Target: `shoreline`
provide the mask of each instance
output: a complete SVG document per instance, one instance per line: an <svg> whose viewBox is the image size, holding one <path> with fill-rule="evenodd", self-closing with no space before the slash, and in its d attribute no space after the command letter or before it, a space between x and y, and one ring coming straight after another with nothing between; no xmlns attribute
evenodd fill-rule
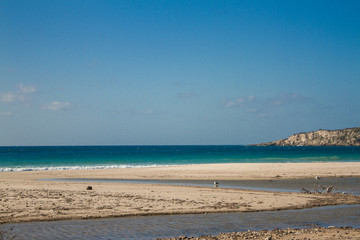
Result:
<svg viewBox="0 0 360 240"><path fill-rule="evenodd" d="M171 164L159 165L155 164L147 165L103 165L81 166L72 166L68 165L64 166L30 167L21 167L17 168L3 167L0 168L0 173L34 172L42 172L71 171L109 171L113 171L131 169L147 169L166 168L170 169L175 168L189 168L190 170L194 167L201 166L202 168L206 168L216 166L220 166L221 168L225 167L223 166L230 167L246 166L254 167L258 166L262 167L263 165L274 167L284 165L291 166L289 165L297 166L301 165L303 169L303 167L308 168L310 166L316 166L320 165L324 166L328 165L332 167L346 165L359 165L360 161L315 161L311 162L255 162L257 163L246 162L214 163L207 163L185 164ZM360 175L353 170L354 176L360 176ZM351 177L351 175L346 174L346 177ZM248 167L244 168L248 171ZM233 179L226 179L229 180L235 180Z"/></svg>
<svg viewBox="0 0 360 240"><path fill-rule="evenodd" d="M84 182L60 182L41 180L36 179L63 178L77 177L75 178L160 179L214 180L259 180L308 178L321 177L360 177L360 162L351 163L266 163L214 164L187 165L166 167L88 170L13 172L0 172L0 223L6 223L74 219L84 219L135 216L177 214L244 212L310 208L320 206L355 204L360 204L360 196L336 194L311 194L220 188L194 186L130 183ZM85 190L90 184L94 190Z"/></svg>

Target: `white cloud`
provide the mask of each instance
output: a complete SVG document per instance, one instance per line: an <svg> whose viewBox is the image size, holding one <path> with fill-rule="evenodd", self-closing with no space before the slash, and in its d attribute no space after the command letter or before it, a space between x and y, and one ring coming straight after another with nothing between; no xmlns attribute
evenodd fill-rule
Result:
<svg viewBox="0 0 360 240"><path fill-rule="evenodd" d="M21 83L22 84L18 84L17 86L21 93L32 93L36 92L37 89L36 86L31 85L27 86L26 86Z"/></svg>
<svg viewBox="0 0 360 240"><path fill-rule="evenodd" d="M23 101L25 100L25 97L20 94L8 92L9 93L5 93L1 94L1 101L5 102L9 102L10 104L10 102Z"/></svg>
<svg viewBox="0 0 360 240"><path fill-rule="evenodd" d="M0 99L2 102L6 102L10 103L15 102L22 102L30 100L32 98L28 95L31 93L37 92L36 91L36 86L30 85L26 86L22 83L17 85L17 90L13 92L9 92L0 94Z"/></svg>
<svg viewBox="0 0 360 240"><path fill-rule="evenodd" d="M271 107L281 106L287 104L291 104L305 102L309 99L295 93L283 93L275 96L274 97L259 99L253 95L251 95L246 97L242 97L234 99L231 99L223 101L223 106L226 107L236 107L243 106L248 107L252 106Z"/></svg>
<svg viewBox="0 0 360 240"><path fill-rule="evenodd" d="M236 106L236 102L231 100L227 101L226 101L223 103L225 107L231 107Z"/></svg>
<svg viewBox="0 0 360 240"><path fill-rule="evenodd" d="M287 104L299 103L308 101L310 99L306 99L308 98L302 96L295 93L283 93L274 97L266 99L264 103L270 106L281 106Z"/></svg>
<svg viewBox="0 0 360 240"><path fill-rule="evenodd" d="M246 99L244 98L238 98L236 99L232 99L223 101L223 105L228 108L229 107L236 107L240 106L246 102Z"/></svg>
<svg viewBox="0 0 360 240"><path fill-rule="evenodd" d="M72 106L69 102L65 102L53 101L53 102L46 104L43 106L43 110L53 111L57 111L66 109L70 109Z"/></svg>

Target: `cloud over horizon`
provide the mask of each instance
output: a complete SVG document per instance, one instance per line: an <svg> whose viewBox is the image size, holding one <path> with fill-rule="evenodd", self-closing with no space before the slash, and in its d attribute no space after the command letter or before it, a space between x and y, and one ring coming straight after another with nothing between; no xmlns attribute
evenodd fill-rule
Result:
<svg viewBox="0 0 360 240"><path fill-rule="evenodd" d="M270 115L270 110L279 107L286 105L301 103L305 103L311 100L296 93L281 93L271 97L262 98L257 96L251 95L250 96L228 99L222 101L222 105L226 108L244 108L247 113L255 114L259 117L271 117L275 116L272 112Z"/></svg>

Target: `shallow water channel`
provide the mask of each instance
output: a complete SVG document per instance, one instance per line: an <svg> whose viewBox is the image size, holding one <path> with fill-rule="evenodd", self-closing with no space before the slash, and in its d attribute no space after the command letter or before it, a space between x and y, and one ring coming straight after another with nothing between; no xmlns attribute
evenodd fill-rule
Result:
<svg viewBox="0 0 360 240"><path fill-rule="evenodd" d="M255 212L241 213L213 214L200 214L178 215L156 216L132 217L90 220L76 220L11 224L14 228L13 233L20 239L131 239L151 239L182 236L198 236L208 234L214 235L223 232L244 231L249 229L254 230L258 230L280 228L309 228L315 226L336 226L341 227L350 226L356 228L360 228L360 205L347 206L323 207L310 209Z"/></svg>
<svg viewBox="0 0 360 240"><path fill-rule="evenodd" d="M219 183L216 187L247 189L254 190L273 191L296 192L300 192L302 188L313 191L315 185L318 190L321 190L320 185L325 186L334 186L334 192L346 193L360 195L360 178L353 177L351 178L336 178L304 179L288 179L266 180L227 180L215 181ZM64 179L42 179L40 180L53 181L89 182L100 182L123 183L155 184L174 185L200 186L209 187L214 187L214 181L204 180L161 180L139 179L108 179L90 178L86 179L82 178L66 178Z"/></svg>
<svg viewBox="0 0 360 240"><path fill-rule="evenodd" d="M147 216L86 220L75 220L10 224L5 225L5 227L14 226L13 233L20 239L144 239L151 239L182 236L198 236L206 234L214 235L223 232L228 232L249 230L258 230L278 228L307 228L315 226L335 226L342 227L349 226L360 229L360 205L345 205L343 206L320 207L310 209L236 213L206 214L173 215L157 216ZM312 189L315 184L334 185L336 191L356 194L360 194L360 178L326 178L318 180L311 179L291 180L257 181L219 181L219 187L239 188L278 191L300 191L302 187ZM102 181L159 184L169 184L203 186L213 186L213 181L151 180L85 179L67 179L64 181L74 181L89 182ZM57 181L61 179L51 179Z"/></svg>

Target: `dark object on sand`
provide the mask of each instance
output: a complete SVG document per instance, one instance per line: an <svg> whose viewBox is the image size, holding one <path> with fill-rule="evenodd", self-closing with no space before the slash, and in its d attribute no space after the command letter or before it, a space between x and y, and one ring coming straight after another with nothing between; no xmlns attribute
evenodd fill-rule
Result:
<svg viewBox="0 0 360 240"><path fill-rule="evenodd" d="M301 191L307 194L314 194L312 193L325 194L323 193L327 194L334 193L334 186L327 186L329 187L320 185L314 185L314 187L313 191L307 190L309 189L302 188L302 190ZM318 187L321 187L321 190L318 190Z"/></svg>
<svg viewBox="0 0 360 240"><path fill-rule="evenodd" d="M93 190L92 186L88 186L86 190Z"/></svg>

